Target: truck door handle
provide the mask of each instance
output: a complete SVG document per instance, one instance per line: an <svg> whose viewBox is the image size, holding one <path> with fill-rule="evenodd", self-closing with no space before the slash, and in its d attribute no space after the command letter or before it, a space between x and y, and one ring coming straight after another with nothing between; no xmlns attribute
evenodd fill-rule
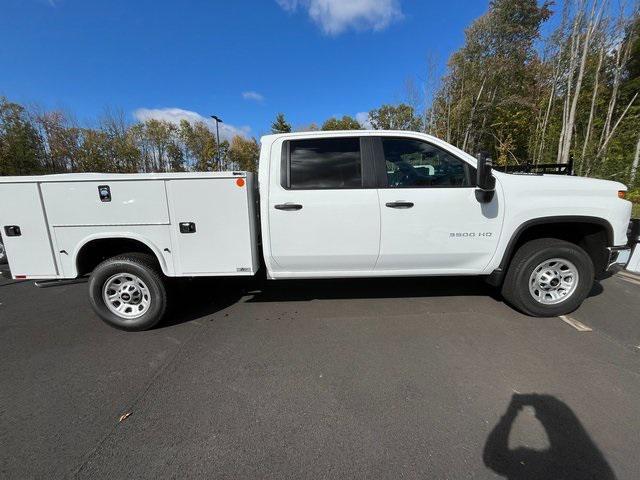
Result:
<svg viewBox="0 0 640 480"><path fill-rule="evenodd" d="M386 207L400 209L406 209L414 207L414 203L405 201L396 201L394 202L390 202L386 203Z"/></svg>
<svg viewBox="0 0 640 480"><path fill-rule="evenodd" d="M180 221L179 226L180 233L187 234L196 232L196 227L195 223L191 222L181 222Z"/></svg>
<svg viewBox="0 0 640 480"><path fill-rule="evenodd" d="M273 207L276 209L286 211L295 211L300 210L304 207L303 206L299 204L289 203L286 203L282 204L278 204Z"/></svg>

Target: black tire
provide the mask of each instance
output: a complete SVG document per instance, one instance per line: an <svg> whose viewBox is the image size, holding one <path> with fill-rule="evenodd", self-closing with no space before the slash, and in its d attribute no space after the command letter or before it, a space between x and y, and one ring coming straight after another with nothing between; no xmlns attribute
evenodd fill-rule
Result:
<svg viewBox="0 0 640 480"><path fill-rule="evenodd" d="M594 265L588 254L580 247L572 243L557 239L549 238L543 238L530 241L522 245L515 254L509 266L502 289L502 294L505 300L516 309L528 315L536 317L551 317L570 313L577 309L587 296L592 288L594 280ZM535 268L547 260L555 259L557 258L567 260L573 264L577 270L578 280L573 292L565 299L555 304L545 304L537 300L530 291L529 283Z"/></svg>
<svg viewBox="0 0 640 480"><path fill-rule="evenodd" d="M1 235L0 237L0 264L5 264L7 263L7 259L6 252Z"/></svg>
<svg viewBox="0 0 640 480"><path fill-rule="evenodd" d="M97 266L93 272L89 281L89 294L91 305L98 316L105 322L115 328L128 331L139 331L151 329L162 320L166 312L167 306L167 295L165 283L156 260L153 256L140 253L128 253L107 259ZM103 297L103 290L107 282L118 274L128 274L133 275L142 281L147 290L139 294L149 301L149 305L144 313L136 318L125 318L114 313L107 305Z"/></svg>

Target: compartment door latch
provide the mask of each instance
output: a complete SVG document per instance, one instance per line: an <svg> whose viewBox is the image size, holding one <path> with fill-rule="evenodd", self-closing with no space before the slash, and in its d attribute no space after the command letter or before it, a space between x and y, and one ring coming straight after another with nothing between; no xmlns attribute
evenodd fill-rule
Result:
<svg viewBox="0 0 640 480"><path fill-rule="evenodd" d="M19 226L13 225L11 226L6 226L4 227L5 235L8 237L14 237L21 236L21 230Z"/></svg>
<svg viewBox="0 0 640 480"><path fill-rule="evenodd" d="M196 227L195 223L191 222L180 222L179 226L180 232L181 233L185 234L194 233L196 232Z"/></svg>

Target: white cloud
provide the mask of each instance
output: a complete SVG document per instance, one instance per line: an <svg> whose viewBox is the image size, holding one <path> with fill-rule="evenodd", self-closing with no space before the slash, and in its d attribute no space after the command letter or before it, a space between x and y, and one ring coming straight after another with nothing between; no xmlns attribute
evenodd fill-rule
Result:
<svg viewBox="0 0 640 480"><path fill-rule="evenodd" d="M356 120L360 123L361 126L366 129L372 129L372 127L371 123L369 119L369 113L367 112L358 112L355 116Z"/></svg>
<svg viewBox="0 0 640 480"><path fill-rule="evenodd" d="M350 28L354 28L358 30L370 30L379 31L385 29L393 22L401 19L403 15L400 7L399 0L275 0L286 11L295 12L299 7L307 10L310 17L315 23L319 25L326 34L333 35L339 34Z"/></svg>
<svg viewBox="0 0 640 480"><path fill-rule="evenodd" d="M139 108L132 113L136 119L140 121L150 120L148 119L164 120L175 124L179 124L181 120L186 120L191 123L201 121L206 123L211 130L215 132L215 122L212 118L204 117L196 112L191 111L178 108L163 108L155 109ZM219 126L221 139L231 140L233 136L238 135L245 137L249 136L251 130L249 126L243 126L239 127L224 123L220 123Z"/></svg>
<svg viewBox="0 0 640 480"><path fill-rule="evenodd" d="M264 101L264 96L261 94L255 91L246 91L242 93L242 95L243 99L260 103Z"/></svg>

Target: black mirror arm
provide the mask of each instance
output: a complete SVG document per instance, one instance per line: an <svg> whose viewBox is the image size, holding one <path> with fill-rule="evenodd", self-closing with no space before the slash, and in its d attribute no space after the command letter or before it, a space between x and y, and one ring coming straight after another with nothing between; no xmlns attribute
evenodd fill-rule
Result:
<svg viewBox="0 0 640 480"><path fill-rule="evenodd" d="M488 203L492 201L494 197L495 193L495 190L484 190L478 187L475 191L475 195L478 202L483 203Z"/></svg>

